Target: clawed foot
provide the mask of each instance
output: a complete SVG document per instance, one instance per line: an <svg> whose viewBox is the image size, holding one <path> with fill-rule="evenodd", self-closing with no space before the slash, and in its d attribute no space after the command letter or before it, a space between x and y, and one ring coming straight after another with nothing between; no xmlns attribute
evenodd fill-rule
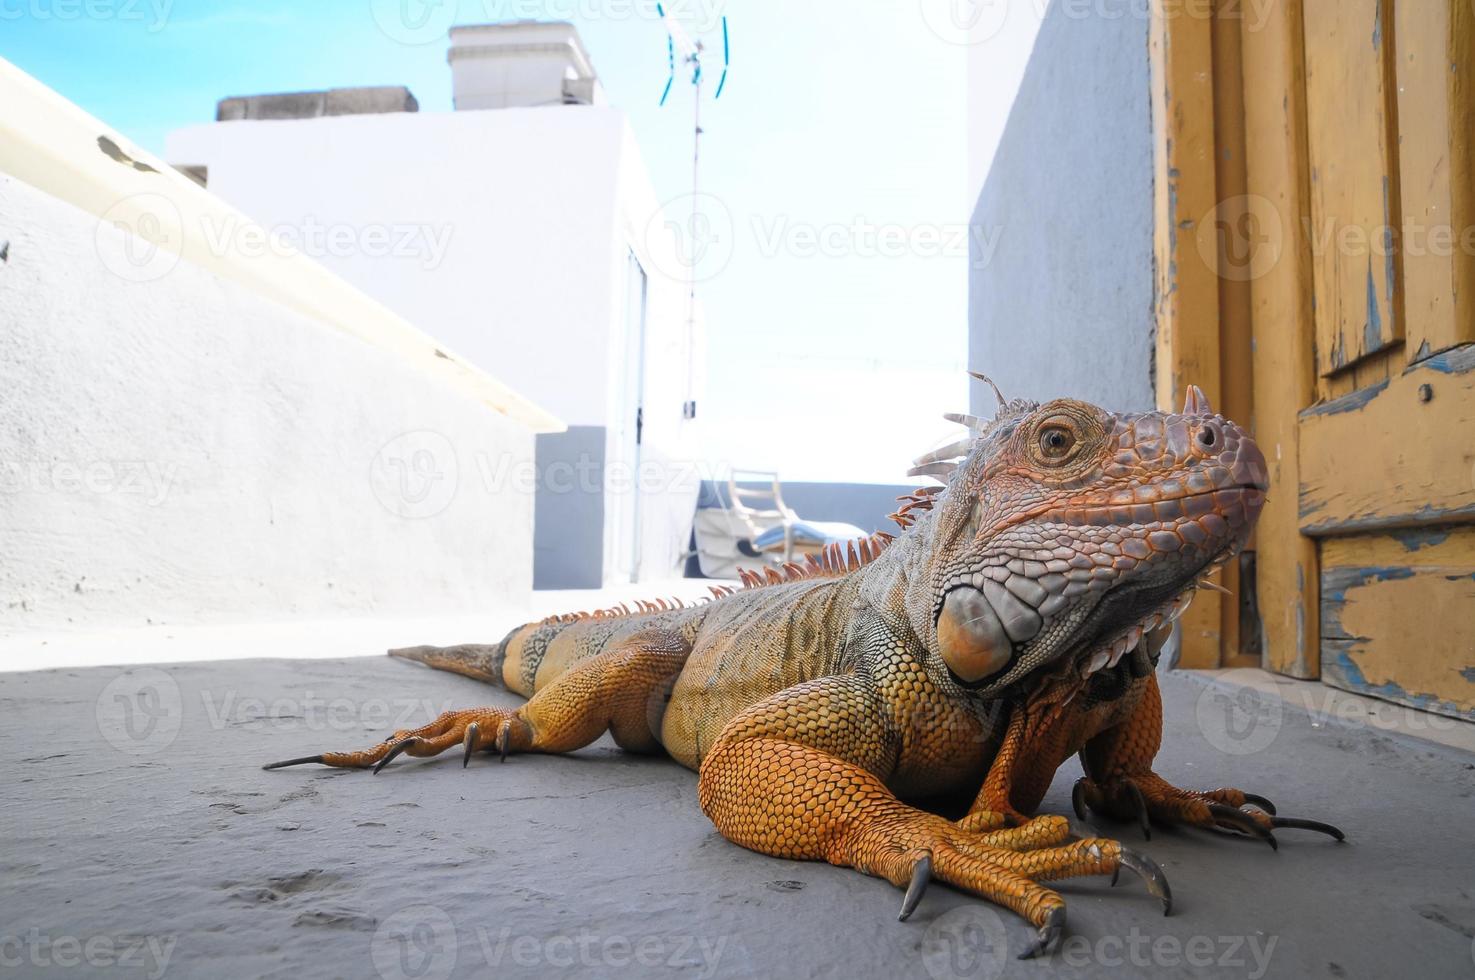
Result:
<svg viewBox="0 0 1475 980"><path fill-rule="evenodd" d="M1007 821L998 814L973 814L954 824L929 814L866 832L848 844L849 863L906 887L899 916L904 921L916 908L933 877L991 900L1025 917L1036 929L1035 940L1020 958L1032 958L1047 950L1062 932L1067 914L1062 896L1038 882L1085 875L1110 875L1114 884L1122 867L1141 878L1150 893L1159 899L1166 915L1171 911L1171 893L1166 877L1154 861L1109 839L1075 839L1066 817L1041 815L1018 826L1003 826Z"/></svg>
<svg viewBox="0 0 1475 980"><path fill-rule="evenodd" d="M1119 776L1099 783L1088 777L1080 778L1073 787L1072 802L1076 813L1083 821L1087 816L1087 808L1117 819L1138 821L1145 838L1151 838L1151 821L1167 824L1183 824L1233 832L1265 841L1274 849L1279 849L1273 830L1282 828L1314 830L1343 842L1345 835L1336 826L1313 820L1278 816L1272 803L1263 797L1230 788L1199 792L1178 789L1151 772L1143 774Z"/></svg>
<svg viewBox="0 0 1475 980"><path fill-rule="evenodd" d="M510 752L524 751L531 745L531 727L512 709L478 708L444 713L431 723L420 728L398 731L384 741L367 750L343 753L331 752L268 764L262 768L269 770L304 764L316 764L347 768L370 768L376 774L401 753L421 757L435 756L456 745L463 746L463 767L467 765L474 752L495 749L504 761Z"/></svg>

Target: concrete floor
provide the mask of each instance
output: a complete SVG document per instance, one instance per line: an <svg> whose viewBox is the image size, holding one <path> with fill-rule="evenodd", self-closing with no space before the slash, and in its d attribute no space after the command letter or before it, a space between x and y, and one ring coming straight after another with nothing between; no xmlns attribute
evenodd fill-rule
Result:
<svg viewBox="0 0 1475 980"><path fill-rule="evenodd" d="M1134 881L1075 880L1061 884L1070 908L1067 942L1044 963L1015 961L1030 935L1020 920L935 884L909 923L897 923L898 890L845 869L770 859L724 841L697 808L694 775L662 759L626 757L604 741L571 757L515 757L507 763L401 760L378 776L313 768L262 772L264 761L364 744L446 708L517 700L503 691L403 662L374 657L336 660L252 660L0 673L0 770L6 774L0 871L0 976L87 971L134 976L427 977L469 976L1056 977L1140 974L1255 977L1468 976L1475 972L1475 853L1471 847L1475 754L1324 720L1175 674L1163 678L1169 723L1159 769L1185 786L1238 785L1276 800L1282 812L1334 821L1350 836L1342 846L1316 834L1282 830L1279 854L1258 842L1162 828L1145 844L1132 827L1104 826L1163 865L1177 900L1169 919ZM1059 774L1044 807L1066 813L1074 763Z"/></svg>

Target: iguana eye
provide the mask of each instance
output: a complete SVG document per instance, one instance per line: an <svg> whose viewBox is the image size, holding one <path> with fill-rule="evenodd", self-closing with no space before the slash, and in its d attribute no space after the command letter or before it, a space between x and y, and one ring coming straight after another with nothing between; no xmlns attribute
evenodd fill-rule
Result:
<svg viewBox="0 0 1475 980"><path fill-rule="evenodd" d="M1041 454L1047 461L1057 461L1065 459L1070 453L1076 442L1074 434L1066 425L1056 423L1043 426L1037 436L1038 444Z"/></svg>

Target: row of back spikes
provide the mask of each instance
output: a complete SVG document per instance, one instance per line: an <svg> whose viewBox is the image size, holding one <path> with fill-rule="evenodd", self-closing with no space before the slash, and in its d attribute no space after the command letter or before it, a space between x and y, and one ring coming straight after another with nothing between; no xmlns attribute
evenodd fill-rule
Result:
<svg viewBox="0 0 1475 980"><path fill-rule="evenodd" d="M839 542L832 542L825 546L818 555L807 555L804 564L786 562L780 568L766 567L761 571L738 570L745 588L754 588L811 578L831 577L856 571L875 560L894 538L890 533L878 531L868 537L846 542L843 547ZM903 505L888 517L904 530L912 526L916 519L912 512L931 510L937 496L945 487L923 487L896 498Z"/></svg>
<svg viewBox="0 0 1475 980"><path fill-rule="evenodd" d="M855 571L875 560L895 537L887 532L878 531L866 538L841 543L833 542L825 546L818 555L807 555L804 563L786 562L779 568L767 567L760 571L738 569L744 590L807 579L833 577ZM626 601L608 608L549 616L540 622L544 624L564 624L587 620L615 618L685 609L730 596L738 590L730 586L708 586L711 596L687 602L675 597L653 600L633 600L634 608ZM930 510L943 487L925 487L895 498L903 503L896 512L887 516L904 530L916 521L911 512Z"/></svg>

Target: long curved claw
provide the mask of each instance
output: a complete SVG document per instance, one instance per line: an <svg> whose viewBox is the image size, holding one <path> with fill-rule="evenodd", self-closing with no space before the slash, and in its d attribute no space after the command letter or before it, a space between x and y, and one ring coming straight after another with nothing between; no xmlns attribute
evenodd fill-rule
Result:
<svg viewBox="0 0 1475 980"><path fill-rule="evenodd" d="M1345 841L1345 834L1335 826L1323 822L1300 818L1272 816L1269 821L1273 827L1311 830L1329 835L1339 842Z"/></svg>
<svg viewBox="0 0 1475 980"><path fill-rule="evenodd" d="M1086 796L1085 776L1077 779L1072 788L1072 807L1077 817L1083 821L1088 819Z"/></svg>
<svg viewBox="0 0 1475 980"><path fill-rule="evenodd" d="M395 758L413 745L418 744L423 740L415 736L410 736L393 744L387 753L372 767L372 773L377 774Z"/></svg>
<svg viewBox="0 0 1475 980"><path fill-rule="evenodd" d="M473 722L467 726L463 740L464 747L463 764L463 769L467 767L474 751L479 733L479 723Z"/></svg>
<svg viewBox="0 0 1475 980"><path fill-rule="evenodd" d="M324 764L324 755L316 755L314 756L304 757L271 763L263 766L262 769L268 771L288 767L306 764Z"/></svg>
<svg viewBox="0 0 1475 980"><path fill-rule="evenodd" d="M1127 781L1126 785L1135 807L1138 821L1146 841L1151 839L1151 826L1148 805L1142 792L1135 782Z"/></svg>
<svg viewBox="0 0 1475 980"><path fill-rule="evenodd" d="M930 881L932 872L932 859L930 851L921 857L913 867L910 881L908 885L898 917L898 921L904 921L908 919L922 898Z"/></svg>
<svg viewBox="0 0 1475 980"><path fill-rule="evenodd" d="M1242 793L1246 803L1255 805L1271 816L1275 816L1277 812L1276 808L1269 800L1262 796L1256 794Z"/></svg>
<svg viewBox="0 0 1475 980"><path fill-rule="evenodd" d="M1036 940L1026 951L1020 954L1019 959L1023 960L1032 959L1045 952L1063 931L1066 915L1065 907L1059 907L1052 910L1048 915L1044 924L1039 928Z"/></svg>
<svg viewBox="0 0 1475 980"><path fill-rule="evenodd" d="M1278 850L1278 842L1273 833L1245 811L1219 803L1208 803L1208 810L1217 822L1241 831L1247 835L1266 841L1274 850ZM1268 820L1290 819L1272 817Z"/></svg>
<svg viewBox="0 0 1475 980"><path fill-rule="evenodd" d="M1156 896L1162 903L1165 916L1170 915L1172 908L1171 888L1165 875L1159 865L1147 856L1122 846L1118 861L1120 867L1125 867L1141 878L1150 894ZM1116 884L1116 877L1114 873L1112 884Z"/></svg>

